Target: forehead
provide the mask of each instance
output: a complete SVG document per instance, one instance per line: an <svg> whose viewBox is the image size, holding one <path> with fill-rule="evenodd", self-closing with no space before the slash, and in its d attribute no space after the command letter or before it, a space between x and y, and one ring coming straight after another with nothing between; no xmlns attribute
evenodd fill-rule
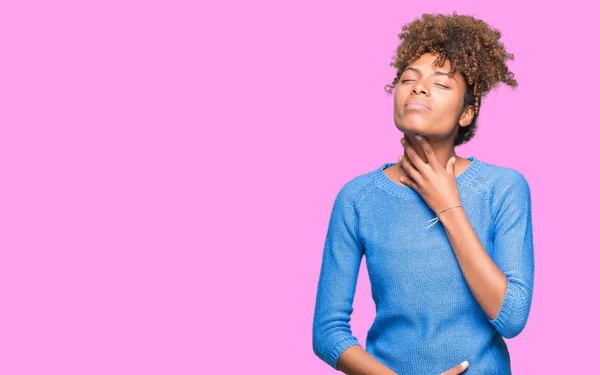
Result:
<svg viewBox="0 0 600 375"><path fill-rule="evenodd" d="M451 64L449 59L445 59L445 60L442 66L434 66L433 63L437 58L440 54L429 53L425 53L416 60L409 64L405 70L409 68L415 68L422 73L427 74L438 72L443 72L448 73L451 68ZM461 83L465 82L460 71L457 70L453 76L452 76L457 82Z"/></svg>

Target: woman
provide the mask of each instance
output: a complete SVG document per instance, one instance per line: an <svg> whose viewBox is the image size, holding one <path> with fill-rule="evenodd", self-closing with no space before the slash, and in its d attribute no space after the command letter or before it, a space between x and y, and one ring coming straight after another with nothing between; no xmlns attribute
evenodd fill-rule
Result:
<svg viewBox="0 0 600 375"><path fill-rule="evenodd" d="M518 87L505 61L513 58L499 41L500 33L480 20L455 14L448 16L427 14L404 27L393 66L399 70L391 86L394 90L394 122L403 135L404 154L397 163L387 163L346 183L335 198L326 238L318 287L313 325L313 349L317 356L334 368L348 374L459 374L467 368L470 375L511 374L510 358L504 338L513 338L522 331L528 318L532 298L534 267L530 192L527 180L516 170L485 163L472 156L467 158L458 157L453 148L470 140L474 135L482 97L500 82ZM352 332L349 324L359 268L363 254L366 260L377 315L368 333L364 350Z"/></svg>

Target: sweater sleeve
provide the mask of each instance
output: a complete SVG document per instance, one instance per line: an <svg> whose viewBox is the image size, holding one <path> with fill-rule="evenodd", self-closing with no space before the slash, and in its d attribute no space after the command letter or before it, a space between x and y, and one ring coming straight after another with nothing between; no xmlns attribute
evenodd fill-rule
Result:
<svg viewBox="0 0 600 375"><path fill-rule="evenodd" d="M532 215L530 189L528 183L521 173L513 169L504 181L496 200L495 217L494 246L493 260L506 276L508 284L499 313L493 320L487 319L504 338L512 338L516 336L524 329L529 314L532 298L534 271L534 260L532 230Z"/></svg>
<svg viewBox="0 0 600 375"><path fill-rule="evenodd" d="M340 191L334 201L326 236L317 290L312 332L313 351L322 360L338 371L337 362L341 354L349 347L355 345L361 346L351 330L350 322L359 269L363 254L363 247L357 235L357 213L354 200L355 196L353 189L347 184Z"/></svg>

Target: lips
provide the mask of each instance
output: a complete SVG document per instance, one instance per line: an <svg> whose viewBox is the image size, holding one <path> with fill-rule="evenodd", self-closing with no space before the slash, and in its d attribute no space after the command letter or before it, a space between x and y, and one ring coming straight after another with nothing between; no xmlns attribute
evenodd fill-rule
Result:
<svg viewBox="0 0 600 375"><path fill-rule="evenodd" d="M407 109L426 111L430 110L430 108L424 101L418 100L410 100L406 102L405 107Z"/></svg>

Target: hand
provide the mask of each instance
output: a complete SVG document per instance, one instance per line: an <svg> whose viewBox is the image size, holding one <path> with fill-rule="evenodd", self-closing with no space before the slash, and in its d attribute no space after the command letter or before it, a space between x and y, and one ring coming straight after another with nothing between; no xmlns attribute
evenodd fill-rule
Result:
<svg viewBox="0 0 600 375"><path fill-rule="evenodd" d="M426 156L428 164L423 161L405 138L402 138L404 148L414 167L400 155L399 162L401 166L407 173L409 178L404 177L399 180L419 193L436 215L441 211L453 206L461 205L454 168L455 164L455 157L450 158L445 168L441 165L429 143L422 136L416 135L417 140L419 141Z"/></svg>
<svg viewBox="0 0 600 375"><path fill-rule="evenodd" d="M451 375L460 374L464 372L468 366L468 361L465 361L440 374L441 375ZM464 363L464 367L463 365Z"/></svg>

